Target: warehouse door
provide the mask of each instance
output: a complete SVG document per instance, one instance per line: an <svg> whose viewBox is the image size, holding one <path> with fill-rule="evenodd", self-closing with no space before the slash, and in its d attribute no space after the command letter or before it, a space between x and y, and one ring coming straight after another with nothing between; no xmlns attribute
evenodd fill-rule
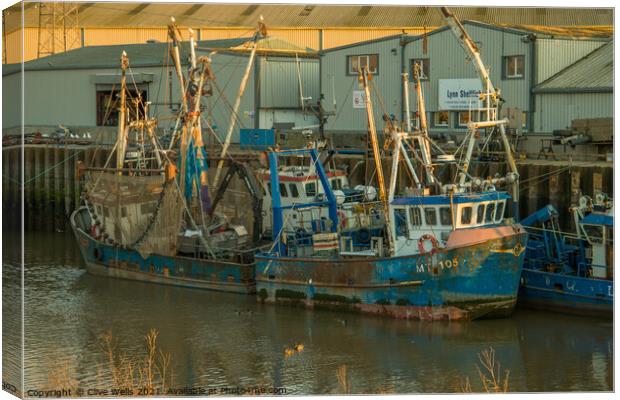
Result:
<svg viewBox="0 0 620 400"><path fill-rule="evenodd" d="M117 86L107 88L103 88L104 85L97 85L96 96L96 109L97 126L118 126L118 112L120 104L120 93ZM143 103L137 108L141 119L143 116L143 104L144 102L148 101L148 91L146 85L139 85L128 90L126 104L130 114L135 116L136 108L135 101L139 95Z"/></svg>

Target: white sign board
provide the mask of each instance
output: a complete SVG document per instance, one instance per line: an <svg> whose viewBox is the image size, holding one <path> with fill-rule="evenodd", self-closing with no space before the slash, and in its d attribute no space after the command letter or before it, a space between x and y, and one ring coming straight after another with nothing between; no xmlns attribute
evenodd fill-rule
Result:
<svg viewBox="0 0 620 400"><path fill-rule="evenodd" d="M439 110L466 110L480 108L482 107L479 97L482 90L482 85L479 79L440 79L438 87L438 102Z"/></svg>
<svg viewBox="0 0 620 400"><path fill-rule="evenodd" d="M353 97L353 108L365 108L365 92L362 90L355 90L354 89L352 99Z"/></svg>

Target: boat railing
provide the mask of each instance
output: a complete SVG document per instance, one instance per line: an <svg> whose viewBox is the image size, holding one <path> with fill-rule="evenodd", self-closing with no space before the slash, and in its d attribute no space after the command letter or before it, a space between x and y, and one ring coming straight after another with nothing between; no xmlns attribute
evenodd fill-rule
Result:
<svg viewBox="0 0 620 400"><path fill-rule="evenodd" d="M234 247L233 246L229 247L209 246L210 253L200 242L198 242L189 246L191 250L188 252L187 250L182 252L183 255L188 255L194 258L207 259L212 259L211 254L215 255L215 259L218 260L232 262L247 263L251 262L254 256L258 252L263 252L268 250L271 245L267 244L251 247L250 246L242 248ZM185 248L189 247L186 243Z"/></svg>

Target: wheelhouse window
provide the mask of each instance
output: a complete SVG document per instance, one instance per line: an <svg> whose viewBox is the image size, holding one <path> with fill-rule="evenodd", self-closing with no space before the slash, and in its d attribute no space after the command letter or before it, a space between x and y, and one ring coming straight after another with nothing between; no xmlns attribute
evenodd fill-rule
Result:
<svg viewBox="0 0 620 400"><path fill-rule="evenodd" d="M305 183L305 188L306 196L311 197L317 196L316 195L316 184L315 182L311 182L306 184Z"/></svg>
<svg viewBox="0 0 620 400"><path fill-rule="evenodd" d="M504 218L503 217L505 209L505 202L499 202L497 206L495 217L496 222L502 222L500 221Z"/></svg>
<svg viewBox="0 0 620 400"><path fill-rule="evenodd" d="M412 226L421 226L422 224L422 220L421 211L419 207L411 207L410 210L410 221Z"/></svg>
<svg viewBox="0 0 620 400"><path fill-rule="evenodd" d="M434 114L434 118L433 122L435 127L448 127L449 125L449 112L447 111L438 111L433 113Z"/></svg>
<svg viewBox="0 0 620 400"><path fill-rule="evenodd" d="M451 212L450 207L441 207L440 210L440 217L441 225L448 226L452 224Z"/></svg>
<svg viewBox="0 0 620 400"><path fill-rule="evenodd" d="M461 213L461 224L466 225L467 225L471 223L472 215L472 207L470 206L466 206L468 207L463 207Z"/></svg>
<svg viewBox="0 0 620 400"><path fill-rule="evenodd" d="M98 90L96 93L96 117L97 126L117 126L120 103L120 90ZM127 90L126 104L128 109L134 114L136 110L132 99L138 99L138 96L143 102L147 101L147 90L137 90ZM143 111L143 107L138 107L139 117L144 119Z"/></svg>
<svg viewBox="0 0 620 400"><path fill-rule="evenodd" d="M342 184L340 179L336 178L331 180L331 185L333 190L341 190L342 188Z"/></svg>
<svg viewBox="0 0 620 400"><path fill-rule="evenodd" d="M399 209L394 210L395 219L396 235L399 236L403 236L408 237L407 216L406 209L403 208Z"/></svg>
<svg viewBox="0 0 620 400"><path fill-rule="evenodd" d="M495 203L489 203L487 206L485 218L485 222L493 222L494 220Z"/></svg>
<svg viewBox="0 0 620 400"><path fill-rule="evenodd" d="M484 204L480 204L479 206L478 204L477 210L476 223L479 224L483 222L484 216L485 205Z"/></svg>
<svg viewBox="0 0 620 400"><path fill-rule="evenodd" d="M299 196L299 192L297 186L297 184L293 183L289 184L289 185L291 196L291 197L296 198L300 197Z"/></svg>
<svg viewBox="0 0 620 400"><path fill-rule="evenodd" d="M353 55L347 56L348 75L358 75L359 71L364 69L364 67L368 66L368 71L373 74L378 74L378 54L368 54L366 55Z"/></svg>
<svg viewBox="0 0 620 400"><path fill-rule="evenodd" d="M425 208L424 211L425 211L425 215L426 225L430 225L432 226L437 225L437 212L435 208Z"/></svg>
<svg viewBox="0 0 620 400"><path fill-rule="evenodd" d="M288 192L286 187L285 184L281 183L279 185L280 193L281 197L288 197Z"/></svg>
<svg viewBox="0 0 620 400"><path fill-rule="evenodd" d="M519 79L524 77L525 71L525 56L521 55L516 55L512 56L504 56L504 79Z"/></svg>
<svg viewBox="0 0 620 400"><path fill-rule="evenodd" d="M430 79L430 59L426 58L422 59L411 59L411 79L415 78L415 65L418 64L419 66L419 77L422 81Z"/></svg>

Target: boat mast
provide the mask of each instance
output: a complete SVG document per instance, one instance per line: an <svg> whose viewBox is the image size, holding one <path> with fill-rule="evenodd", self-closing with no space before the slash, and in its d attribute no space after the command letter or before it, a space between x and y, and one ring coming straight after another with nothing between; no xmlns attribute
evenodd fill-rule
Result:
<svg viewBox="0 0 620 400"><path fill-rule="evenodd" d="M261 15L258 24L258 28L254 36L251 50L247 66L239 88L238 94L234 104L229 123L228 131L226 135L214 177L213 186L217 187L219 179L224 163L226 154L228 150L232 136L233 131L237 121L241 99L245 91L250 73L252 68L258 46L258 40L261 35L266 36L266 29Z"/></svg>
<svg viewBox="0 0 620 400"><path fill-rule="evenodd" d="M417 106L420 124L420 132L417 136L419 146L421 150L422 159L426 170L427 183L433 186L436 182L433 174L432 155L431 157L430 140L428 134L428 129L425 106L420 77L420 65L416 62L414 65L414 79L416 87L417 99Z"/></svg>
<svg viewBox="0 0 620 400"><path fill-rule="evenodd" d="M168 26L168 34L172 41L172 47L171 51L177 77L179 81L179 88L181 96L181 103L183 112L187 112L187 106L185 94L185 82L181 66L179 45L181 40L179 32L177 27L175 23L175 18L171 16L171 22Z"/></svg>
<svg viewBox="0 0 620 400"><path fill-rule="evenodd" d="M117 166L118 174L122 174L121 170L123 169L124 161L125 157L126 143L125 120L126 120L126 69L127 69L129 60L125 51L123 51L121 57L121 78L120 99L120 103L118 119L117 146L116 144L117 154Z"/></svg>
<svg viewBox="0 0 620 400"><path fill-rule="evenodd" d="M367 115L369 134L372 146L373 154L377 176L379 191L379 196L384 206L384 214L385 218L388 243L388 253L391 257L394 252L394 248L393 233L390 224L390 213L388 196L386 192L381 159L377 137L369 85L368 84L368 66L364 66L363 69L358 71L361 77L360 79L363 85L365 96L365 102ZM398 157L398 153L393 155L393 157Z"/></svg>

